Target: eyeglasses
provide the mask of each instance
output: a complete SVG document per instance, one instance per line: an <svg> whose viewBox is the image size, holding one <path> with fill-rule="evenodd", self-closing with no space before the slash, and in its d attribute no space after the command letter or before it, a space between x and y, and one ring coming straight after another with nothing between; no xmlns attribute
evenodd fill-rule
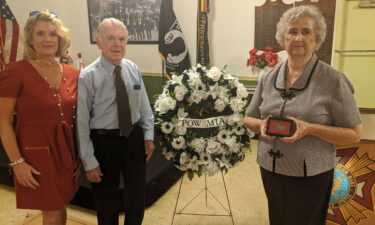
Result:
<svg viewBox="0 0 375 225"><path fill-rule="evenodd" d="M29 13L29 16L37 16L41 14L43 12L49 13L52 17L57 18L57 14L53 12L41 11L33 11Z"/></svg>

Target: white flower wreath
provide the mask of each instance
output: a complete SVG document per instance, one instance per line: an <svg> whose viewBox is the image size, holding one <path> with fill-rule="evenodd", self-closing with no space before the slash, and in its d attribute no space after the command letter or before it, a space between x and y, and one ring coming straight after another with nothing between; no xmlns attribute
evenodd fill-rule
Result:
<svg viewBox="0 0 375 225"><path fill-rule="evenodd" d="M230 74L216 67L207 68L198 64L190 69L185 71L180 75L173 75L171 80L167 81L162 93L158 97L155 103L154 107L156 119L160 125L161 137L161 144L165 157L169 160L174 160L175 166L181 170L188 171L189 178L192 179L195 172L199 177L203 172L210 176L220 171L227 171L237 163L244 160L244 152L249 148L250 140L249 136L250 132L244 127L243 122L244 111L249 101L249 95L244 85L236 78Z"/></svg>

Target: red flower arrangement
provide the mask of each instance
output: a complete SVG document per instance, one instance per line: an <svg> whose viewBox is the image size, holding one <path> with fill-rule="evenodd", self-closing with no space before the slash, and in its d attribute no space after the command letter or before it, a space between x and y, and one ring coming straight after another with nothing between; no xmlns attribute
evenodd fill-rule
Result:
<svg viewBox="0 0 375 225"><path fill-rule="evenodd" d="M270 47L266 47L264 52L260 54L258 53L257 55L258 49L254 48L249 51L250 56L248 60L247 61L247 66L250 67L262 69L267 66L270 67L274 67L278 62L278 55L275 53L271 51L274 50Z"/></svg>

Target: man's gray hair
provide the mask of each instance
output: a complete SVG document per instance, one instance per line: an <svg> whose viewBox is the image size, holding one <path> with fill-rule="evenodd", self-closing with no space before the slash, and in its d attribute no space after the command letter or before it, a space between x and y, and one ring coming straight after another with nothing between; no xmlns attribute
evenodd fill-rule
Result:
<svg viewBox="0 0 375 225"><path fill-rule="evenodd" d="M111 17L112 18L107 18L103 19L101 23L99 24L96 32L96 36L97 38L100 37L102 30L103 25L110 23L123 27L126 31L127 29L127 28L122 21L119 20L115 18Z"/></svg>
<svg viewBox="0 0 375 225"><path fill-rule="evenodd" d="M277 24L276 41L285 49L284 42L284 36L286 31L289 24L295 22L300 18L306 16L312 18L315 24L314 28L316 35L316 46L315 50L318 50L325 39L326 35L326 30L327 26L324 18L318 9L318 8L312 5L301 5L303 6L298 6L290 9L285 12L282 16Z"/></svg>

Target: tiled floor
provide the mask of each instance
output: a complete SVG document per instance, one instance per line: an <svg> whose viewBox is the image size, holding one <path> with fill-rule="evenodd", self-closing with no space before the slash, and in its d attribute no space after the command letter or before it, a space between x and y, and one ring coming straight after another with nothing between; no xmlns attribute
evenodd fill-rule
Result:
<svg viewBox="0 0 375 225"><path fill-rule="evenodd" d="M230 205L232 210L234 223L237 225L268 225L267 204L260 177L259 169L255 161L256 155L256 142L252 141L252 152L247 154L245 160L236 167L232 169L224 176L228 193ZM205 201L205 193L204 191L193 201L182 212L191 213L220 214L227 214L223 206L228 209L224 186L222 180L221 173L212 177L207 177L207 189L221 202L222 206L208 192L207 199L207 207ZM150 207L146 211L143 225L167 225L171 224L179 188L180 182L179 180L169 191ZM28 217L36 214L39 211L15 209L15 196L12 188L0 185L0 225L18 225ZM174 220L174 225L221 225L232 224L231 218L227 216L202 216L182 215L176 214ZM205 182L203 177L189 181L186 176L183 181L179 202L177 209L178 212L203 189ZM71 205L68 209L68 214L75 217L93 224L96 224L95 212ZM120 224L123 224L124 216L120 216Z"/></svg>

